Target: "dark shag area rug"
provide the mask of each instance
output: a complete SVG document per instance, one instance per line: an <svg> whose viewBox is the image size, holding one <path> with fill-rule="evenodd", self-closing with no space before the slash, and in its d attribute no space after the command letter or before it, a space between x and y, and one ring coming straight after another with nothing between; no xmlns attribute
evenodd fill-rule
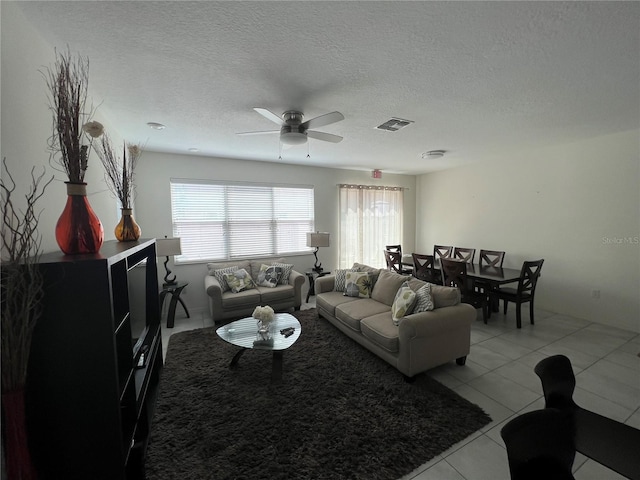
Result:
<svg viewBox="0 0 640 480"><path fill-rule="evenodd" d="M227 366L238 349L217 337L214 327L174 334L170 339L146 459L146 480L305 479L395 480L410 472L488 423L491 418L480 409L425 374L418 375L413 383L407 383L398 371L347 337L312 310L294 312L302 326L301 336L295 344L284 352L283 381L277 385L270 384L272 352L247 350L234 371Z"/></svg>

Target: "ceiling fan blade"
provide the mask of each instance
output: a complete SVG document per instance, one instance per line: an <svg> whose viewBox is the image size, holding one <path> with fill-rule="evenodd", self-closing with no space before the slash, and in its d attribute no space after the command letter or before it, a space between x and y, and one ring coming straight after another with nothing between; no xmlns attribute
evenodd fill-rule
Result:
<svg viewBox="0 0 640 480"><path fill-rule="evenodd" d="M254 110L266 118L279 125L283 125L283 121L281 117L275 114L269 110L263 108L255 107Z"/></svg>
<svg viewBox="0 0 640 480"><path fill-rule="evenodd" d="M326 141L334 143L338 143L342 141L343 137L336 135L323 132L314 131L308 130L306 133L308 137L314 138L314 139Z"/></svg>
<svg viewBox="0 0 640 480"><path fill-rule="evenodd" d="M330 113L313 118L302 123L301 126L304 128L315 128L327 125L343 120L344 116L339 112L335 111Z"/></svg>
<svg viewBox="0 0 640 480"><path fill-rule="evenodd" d="M237 135L256 135L267 134L280 133L280 130L270 130L268 131L261 131L241 132L235 134Z"/></svg>

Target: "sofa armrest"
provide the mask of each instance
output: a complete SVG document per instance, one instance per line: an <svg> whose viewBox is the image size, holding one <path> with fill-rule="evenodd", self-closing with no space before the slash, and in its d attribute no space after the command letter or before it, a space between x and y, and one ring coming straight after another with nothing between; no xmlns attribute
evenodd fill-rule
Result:
<svg viewBox="0 0 640 480"><path fill-rule="evenodd" d="M212 275L206 275L204 278L204 285L206 294L209 296L209 312L214 320L222 316L223 311L222 300L222 288L216 277Z"/></svg>
<svg viewBox="0 0 640 480"><path fill-rule="evenodd" d="M294 270L292 270L289 277L289 284L294 286L294 307L296 310L300 308L302 303L302 288L306 280L306 276Z"/></svg>
<svg viewBox="0 0 640 480"><path fill-rule="evenodd" d="M326 275L321 277L317 277L315 280L315 294L317 295L322 293L334 291L335 285L335 275Z"/></svg>

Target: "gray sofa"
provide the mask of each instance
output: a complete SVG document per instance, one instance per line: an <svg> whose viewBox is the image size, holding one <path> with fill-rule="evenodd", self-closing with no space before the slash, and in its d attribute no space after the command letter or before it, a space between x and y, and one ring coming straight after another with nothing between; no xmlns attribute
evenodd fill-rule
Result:
<svg viewBox="0 0 640 480"><path fill-rule="evenodd" d="M394 324L391 308L397 292L406 280L415 293L426 283L415 278L397 274L384 269L376 269L356 263L351 270L369 272L372 284L369 298L364 298L345 296L344 292L336 289L336 275L320 277L315 280L316 306L319 314L348 336L396 368L409 379L420 373L442 364L455 360L459 365L463 365L470 350L470 328L477 314L472 306L460 303L460 295L458 289L430 284L434 310L411 313L397 320L398 325Z"/></svg>
<svg viewBox="0 0 640 480"><path fill-rule="evenodd" d="M285 258L274 259L244 260L240 261L213 263L207 264L208 273L204 278L204 286L209 299L209 311L215 323L219 323L225 320L251 316L256 306L262 306L269 305L277 312L287 311L292 309L299 310L302 302L302 287L306 279L304 275L294 270L289 273L288 284L279 284L274 287L260 286L258 285L236 293L224 287L214 273L223 269L237 268L246 270L254 282L258 282L261 265L286 264Z"/></svg>

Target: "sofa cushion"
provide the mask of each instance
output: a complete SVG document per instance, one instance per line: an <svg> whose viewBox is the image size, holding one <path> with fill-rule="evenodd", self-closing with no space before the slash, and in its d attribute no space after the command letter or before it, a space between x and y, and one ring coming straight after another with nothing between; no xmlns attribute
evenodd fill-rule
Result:
<svg viewBox="0 0 640 480"><path fill-rule="evenodd" d="M332 316L335 316L335 308L339 305L349 302L353 301L358 300L358 298L352 297L348 297L344 296L342 292L334 291L329 291L316 296L316 307L322 309Z"/></svg>
<svg viewBox="0 0 640 480"><path fill-rule="evenodd" d="M258 286L257 289L260 293L261 297L261 303L265 305L278 302L289 299L293 299L295 294L295 288L291 285L279 285L273 288Z"/></svg>
<svg viewBox="0 0 640 480"><path fill-rule="evenodd" d="M272 266L264 264L262 264L258 273L256 280L256 284L260 286L273 288L277 286L279 278L282 276L283 271L281 267Z"/></svg>
<svg viewBox="0 0 640 480"><path fill-rule="evenodd" d="M397 292L391 308L391 313L394 325L398 325L401 318L411 313L416 301L416 294L409 286L408 282L404 282Z"/></svg>
<svg viewBox="0 0 640 480"><path fill-rule="evenodd" d="M370 274L367 272L346 272L345 281L345 290L344 295L355 297L366 298L370 298L370 289L371 285Z"/></svg>
<svg viewBox="0 0 640 480"><path fill-rule="evenodd" d="M385 270L381 270L371 295L371 298L390 307L393 303L395 296L403 282L407 280L408 277L404 276Z"/></svg>
<svg viewBox="0 0 640 480"><path fill-rule="evenodd" d="M461 296L460 291L458 288L439 285L431 284L431 295L433 299L435 309L458 305L461 301Z"/></svg>
<svg viewBox="0 0 640 480"><path fill-rule="evenodd" d="M399 335L398 327L394 325L390 312L386 312L362 319L360 323L361 331L362 335L373 342L380 347L388 352L395 353L399 352Z"/></svg>
<svg viewBox="0 0 640 480"><path fill-rule="evenodd" d="M239 309L245 307L250 307L261 304L260 292L255 288L245 290L238 293L234 293L230 291L224 292L222 295L222 303L223 309L228 310Z"/></svg>
<svg viewBox="0 0 640 480"><path fill-rule="evenodd" d="M366 299L355 299L355 301L342 304L336 307L335 312L335 317L343 323L356 331L360 331L360 321L364 318L381 313L389 311L389 307L381 303L371 299Z"/></svg>
<svg viewBox="0 0 640 480"><path fill-rule="evenodd" d="M255 287L253 280L248 272L244 269L239 269L229 273L225 274L225 278L226 282L233 293L238 293L244 290L250 289Z"/></svg>

